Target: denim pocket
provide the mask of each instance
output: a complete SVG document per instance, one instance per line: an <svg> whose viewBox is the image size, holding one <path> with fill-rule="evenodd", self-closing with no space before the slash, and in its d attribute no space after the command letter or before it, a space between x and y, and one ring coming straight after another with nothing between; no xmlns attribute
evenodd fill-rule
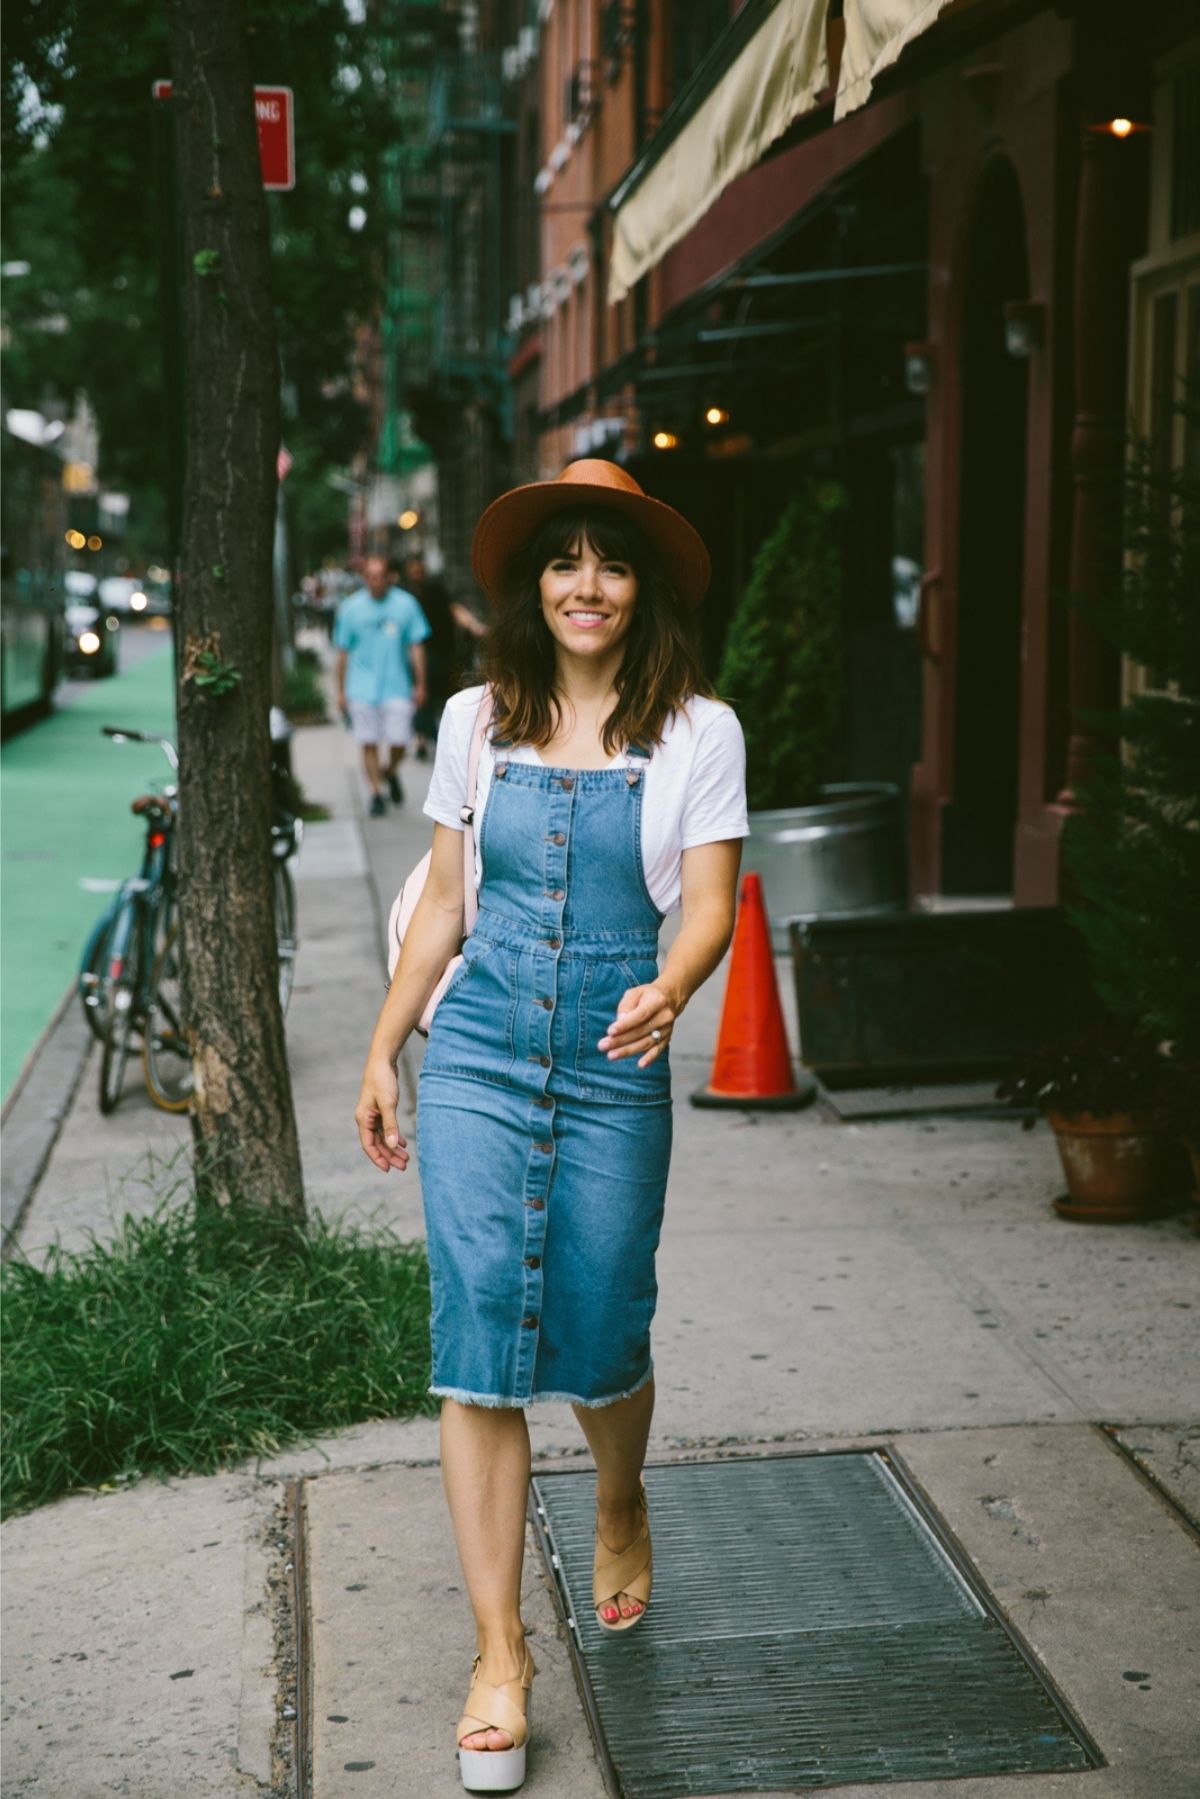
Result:
<svg viewBox="0 0 1200 1799"><path fill-rule="evenodd" d="M593 960L588 966L581 985L579 1034L576 1061L576 1076L581 1092L598 1099L636 1104L657 1104L670 1097L670 1076L668 1056L665 1050L646 1068L639 1068L637 1056L628 1056L612 1061L596 1046L617 1016L617 1006L629 987L651 984L658 975L657 963L652 957L631 962Z"/></svg>

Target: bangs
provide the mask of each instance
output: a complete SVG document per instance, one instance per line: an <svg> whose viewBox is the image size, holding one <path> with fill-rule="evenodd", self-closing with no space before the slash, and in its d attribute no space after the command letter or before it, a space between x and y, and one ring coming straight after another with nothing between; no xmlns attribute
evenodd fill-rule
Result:
<svg viewBox="0 0 1200 1799"><path fill-rule="evenodd" d="M530 568L536 577L556 557L577 553L581 545L587 545L598 558L627 563L639 572L644 569L650 557L649 545L638 525L617 511L604 508L575 508L552 515L540 528L531 545Z"/></svg>

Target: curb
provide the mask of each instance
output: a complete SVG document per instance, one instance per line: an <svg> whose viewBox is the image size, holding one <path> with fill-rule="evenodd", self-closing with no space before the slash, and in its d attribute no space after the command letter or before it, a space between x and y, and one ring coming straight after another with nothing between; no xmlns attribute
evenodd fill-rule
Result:
<svg viewBox="0 0 1200 1799"><path fill-rule="evenodd" d="M76 985L73 978L37 1043L32 1047L0 1115L4 1130L4 1154L0 1180L0 1258L6 1259L14 1252L18 1235L79 1088L94 1040L76 1002Z"/></svg>

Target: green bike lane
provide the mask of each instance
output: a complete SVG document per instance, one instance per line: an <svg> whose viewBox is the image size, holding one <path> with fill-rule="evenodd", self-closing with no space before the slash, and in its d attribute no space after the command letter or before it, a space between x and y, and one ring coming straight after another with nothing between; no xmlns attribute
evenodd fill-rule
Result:
<svg viewBox="0 0 1200 1799"><path fill-rule="evenodd" d="M115 743L99 734L104 724L174 736L173 658L167 633L128 672L84 688L70 704L7 742L0 757L0 850L3 920L0 936L0 1089L6 1097L76 972L88 932L120 880L138 871L144 829L129 810L135 795L170 782L171 772L158 747Z"/></svg>

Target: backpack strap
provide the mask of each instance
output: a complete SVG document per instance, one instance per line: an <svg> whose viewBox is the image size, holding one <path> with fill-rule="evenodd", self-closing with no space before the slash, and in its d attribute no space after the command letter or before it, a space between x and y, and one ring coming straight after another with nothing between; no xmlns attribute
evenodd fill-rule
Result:
<svg viewBox="0 0 1200 1799"><path fill-rule="evenodd" d="M478 898L475 881L475 834L474 825L480 757L490 724L494 706L494 696L490 686L485 686L476 715L468 757L466 802L460 812L464 825L464 934L469 935L475 924L478 913Z"/></svg>

